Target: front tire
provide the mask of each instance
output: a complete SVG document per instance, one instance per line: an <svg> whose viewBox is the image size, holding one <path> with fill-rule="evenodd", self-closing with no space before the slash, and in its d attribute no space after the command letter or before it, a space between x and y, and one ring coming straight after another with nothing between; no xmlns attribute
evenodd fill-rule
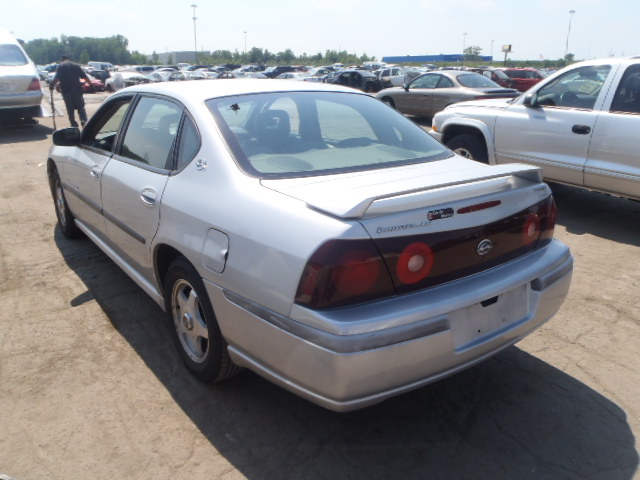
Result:
<svg viewBox="0 0 640 480"><path fill-rule="evenodd" d="M488 156L486 148L483 143L479 140L477 136L470 134L461 134L453 137L453 138L446 142L446 146L457 154L465 158L480 162L481 163L488 163Z"/></svg>
<svg viewBox="0 0 640 480"><path fill-rule="evenodd" d="M233 363L229 356L226 343L222 335L202 280L195 268L183 257L179 257L170 266L164 282L165 302L165 308L169 318L171 335L182 359L189 370L199 379L206 382L219 382L237 373L241 369Z"/></svg>
<svg viewBox="0 0 640 480"><path fill-rule="evenodd" d="M58 171L54 169L52 174L51 183L51 190L53 198L59 227L64 236L68 238L78 238L82 236L82 232L77 226L73 215L67 203L62 184Z"/></svg>

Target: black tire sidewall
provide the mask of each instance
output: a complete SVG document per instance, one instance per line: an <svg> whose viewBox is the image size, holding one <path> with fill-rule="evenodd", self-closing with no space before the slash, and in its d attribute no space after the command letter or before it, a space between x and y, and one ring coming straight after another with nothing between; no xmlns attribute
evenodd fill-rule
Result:
<svg viewBox="0 0 640 480"><path fill-rule="evenodd" d="M212 382L219 380L223 373L223 357L226 353L226 343L223 339L210 301L203 282L196 269L183 257L179 257L170 266L164 281L164 298L168 327L172 338L180 356L187 367L196 377L203 381ZM172 307L172 298L174 285L181 280L186 280L196 292L206 321L208 332L208 349L205 359L200 363L193 361L185 351L179 339L174 322Z"/></svg>
<svg viewBox="0 0 640 480"><path fill-rule="evenodd" d="M482 163L488 163L488 156L486 150L482 144L482 143L475 135L469 134L462 134L454 137L445 144L450 149L454 151L459 148L464 148L469 152L473 160Z"/></svg>

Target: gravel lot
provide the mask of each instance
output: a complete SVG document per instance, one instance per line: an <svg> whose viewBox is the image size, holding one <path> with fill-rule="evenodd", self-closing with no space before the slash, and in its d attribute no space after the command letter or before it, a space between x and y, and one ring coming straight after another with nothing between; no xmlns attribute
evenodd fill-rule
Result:
<svg viewBox="0 0 640 480"><path fill-rule="evenodd" d="M455 479L638 479L638 439L640 430L640 203L554 184L553 188L560 211L556 235L571 247L576 263L571 293L558 315L533 335L493 359L456 376L361 411L337 415L293 396L248 371L217 387L198 383L182 366L169 337L161 310L89 240L68 241L57 229L46 177L46 155L51 142L52 118L43 118L36 127L0 130L0 473L22 480L170 479L381 479L396 478ZM91 114L106 94L85 95ZM58 129L68 125L67 117L56 117Z"/></svg>

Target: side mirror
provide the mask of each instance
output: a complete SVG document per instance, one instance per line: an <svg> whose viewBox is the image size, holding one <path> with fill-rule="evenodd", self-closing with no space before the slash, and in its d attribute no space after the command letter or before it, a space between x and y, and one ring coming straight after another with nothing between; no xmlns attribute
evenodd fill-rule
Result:
<svg viewBox="0 0 640 480"><path fill-rule="evenodd" d="M406 91L410 90L409 89L409 83L404 83L403 85L403 89Z"/></svg>
<svg viewBox="0 0 640 480"><path fill-rule="evenodd" d="M535 93L527 93L524 98L523 103L526 107L535 108L540 108L540 107L537 103L537 94Z"/></svg>
<svg viewBox="0 0 640 480"><path fill-rule="evenodd" d="M52 137L54 145L59 146L76 146L80 145L81 135L80 130L76 127L71 127L73 128L68 128L57 130L53 133L53 137Z"/></svg>

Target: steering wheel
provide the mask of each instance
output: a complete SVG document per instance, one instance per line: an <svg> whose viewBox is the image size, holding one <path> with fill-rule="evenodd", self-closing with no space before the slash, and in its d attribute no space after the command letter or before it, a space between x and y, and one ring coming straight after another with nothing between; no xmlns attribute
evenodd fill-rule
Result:
<svg viewBox="0 0 640 480"><path fill-rule="evenodd" d="M578 104L579 99L578 97L575 93L571 92L565 92L561 95L560 99L560 102L561 106L567 106L571 107L579 105Z"/></svg>

